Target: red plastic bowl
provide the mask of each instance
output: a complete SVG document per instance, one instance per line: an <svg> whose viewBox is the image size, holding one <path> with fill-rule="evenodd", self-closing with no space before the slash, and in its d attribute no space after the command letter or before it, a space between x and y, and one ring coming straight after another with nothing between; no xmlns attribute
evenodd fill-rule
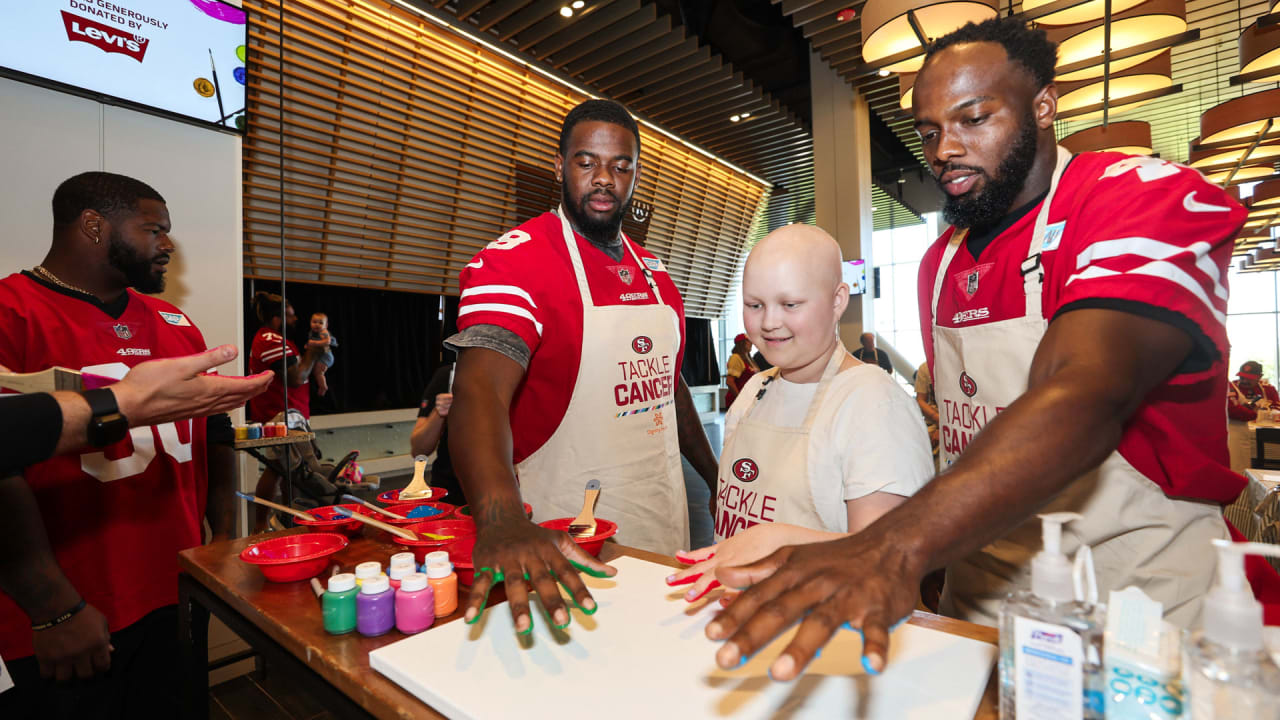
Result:
<svg viewBox="0 0 1280 720"><path fill-rule="evenodd" d="M596 517L596 534L590 537L574 539L585 551L593 556L598 557L602 549L604 540L616 534L618 529L617 523ZM543 527L555 530L567 532L569 526L574 518L559 518L538 523Z"/></svg>
<svg viewBox="0 0 1280 720"><path fill-rule="evenodd" d="M449 553L450 560L461 584L469 587L473 585L475 572L472 556L476 540L476 536L467 536L459 539L442 548Z"/></svg>
<svg viewBox="0 0 1280 720"><path fill-rule="evenodd" d="M438 501L442 499L446 496L448 491L446 489L437 487L431 487L431 493L429 497L425 497L415 500L407 500L402 501L406 503L418 504L428 502ZM400 490L397 489L384 492L378 495L377 499L384 504L394 504L402 502L399 499Z"/></svg>
<svg viewBox="0 0 1280 720"><path fill-rule="evenodd" d="M476 527L473 521L468 519L424 520L403 527L414 532L426 532L451 537L446 540L433 540L421 536L416 540L411 541L397 536L391 536L395 543L408 547L414 552L416 561L420 564L424 562L426 553L440 549L464 537L474 537L476 533Z"/></svg>
<svg viewBox="0 0 1280 720"><path fill-rule="evenodd" d="M400 520L388 517L380 513L366 513L370 516L392 525L405 526L419 522L449 519L456 513L456 507L452 504L441 502L407 502L390 505L385 508L389 512L407 516L410 511L422 506L428 506L438 509L442 513L428 517L412 518Z"/></svg>
<svg viewBox="0 0 1280 720"><path fill-rule="evenodd" d="M472 517L472 514L469 505L465 505L455 510L455 516L460 517ZM522 503L527 517L532 518L532 506L528 503Z"/></svg>
<svg viewBox="0 0 1280 720"><path fill-rule="evenodd" d="M329 557L348 546L349 540L337 533L305 533L272 538L246 547L239 556L242 561L258 566L267 580L274 582L289 582L306 580L321 574L329 564Z"/></svg>
<svg viewBox="0 0 1280 720"><path fill-rule="evenodd" d="M339 505L323 506L306 511L320 520L310 521L295 517L294 520L297 525L306 527L314 531L333 532L338 532L350 537L354 537L360 533L365 523L346 517L339 513L335 508L342 508L358 514L367 515L373 515L372 511L357 504L352 503Z"/></svg>

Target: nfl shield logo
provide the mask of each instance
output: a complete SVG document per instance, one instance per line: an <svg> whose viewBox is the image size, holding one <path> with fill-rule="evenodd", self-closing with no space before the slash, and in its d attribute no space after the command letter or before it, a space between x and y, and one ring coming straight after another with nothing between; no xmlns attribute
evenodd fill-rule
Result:
<svg viewBox="0 0 1280 720"><path fill-rule="evenodd" d="M976 269L967 276L966 291L966 295L971 297L977 292L980 276Z"/></svg>
<svg viewBox="0 0 1280 720"><path fill-rule="evenodd" d="M632 274L630 268L622 268L618 270L619 277L625 284L631 284L632 280Z"/></svg>
<svg viewBox="0 0 1280 720"><path fill-rule="evenodd" d="M130 329L126 324L121 323L113 326L113 329L118 338L122 340L127 340L132 339L133 335Z"/></svg>

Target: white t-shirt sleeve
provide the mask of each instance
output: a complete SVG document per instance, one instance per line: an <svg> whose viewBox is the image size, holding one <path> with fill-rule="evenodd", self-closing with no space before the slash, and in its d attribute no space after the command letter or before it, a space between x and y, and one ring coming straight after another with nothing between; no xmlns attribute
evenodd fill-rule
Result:
<svg viewBox="0 0 1280 720"><path fill-rule="evenodd" d="M934 466L927 432L916 403L896 382L873 365L847 370L836 378L811 438L811 462L810 481L819 514L827 525L848 529L845 502L877 492L911 496L933 478Z"/></svg>

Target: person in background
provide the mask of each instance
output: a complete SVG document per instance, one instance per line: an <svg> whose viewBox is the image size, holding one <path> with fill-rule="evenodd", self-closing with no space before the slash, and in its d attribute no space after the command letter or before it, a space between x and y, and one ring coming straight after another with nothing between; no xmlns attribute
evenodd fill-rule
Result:
<svg viewBox="0 0 1280 720"><path fill-rule="evenodd" d="M335 363L332 348L338 347L338 342L328 329L328 317L325 313L317 312L312 314L310 320L309 341L324 343L326 347L322 355L315 361L311 376L316 383L317 394L321 396L327 394L329 388L325 373Z"/></svg>
<svg viewBox="0 0 1280 720"><path fill-rule="evenodd" d="M838 540L784 548L749 566L717 570L720 583L748 589L705 627L708 638L723 641L715 661L731 669L798 622L796 633L769 669L774 680L791 681L845 622L863 634L863 665L878 673L889 655L889 629L915 608L922 576L946 567L941 613L991 625L1006 594L1029 588L1030 560L1043 547L1037 512L1072 511L1082 515L1062 535L1064 554L1091 545L1100 588L1138 587L1163 605L1166 620L1179 627L1196 626L1216 569L1212 539L1241 538L1226 523L1221 510L1241 493L1245 480L1229 470L1222 408L1227 356L1225 279L1234 238L1247 214L1235 200L1194 170L1156 158L1111 152L1070 153L1055 143L1057 51L1043 31L1014 15L963 27L933 42L916 77L912 112L925 158L945 195L944 216L952 225L925 253L919 269L921 331L941 407L943 473L861 533ZM1245 569L1270 621L1280 620L1280 578L1259 558Z"/></svg>
<svg viewBox="0 0 1280 720"><path fill-rule="evenodd" d="M209 522L214 540L228 539L234 528L235 440L226 414L131 428L114 392L104 389L84 392L92 417L86 436L90 448L35 463L0 485L0 506L6 509L1 546L21 549L0 556L0 654L7 658L16 687L0 696L0 717L177 717L178 709L177 554L203 542L203 522ZM144 182L111 172L86 172L64 181L53 193L53 241L44 261L34 269L0 279L0 363L16 372L35 372L55 365L120 379L147 358L186 357L206 352L202 334L179 308L150 295L163 291L167 266L176 248L169 236L171 220L163 197ZM94 681L66 684L72 677Z"/></svg>
<svg viewBox="0 0 1280 720"><path fill-rule="evenodd" d="M732 405L745 385L760 369L750 354L752 344L745 333L740 333L734 339L734 344L732 352L727 362L726 379L728 390L726 397L726 409Z"/></svg>
<svg viewBox="0 0 1280 720"><path fill-rule="evenodd" d="M914 386L916 402L925 421L935 459L938 453L938 444L939 412L931 375L927 361L917 368L914 379Z"/></svg>
<svg viewBox="0 0 1280 720"><path fill-rule="evenodd" d="M594 515L618 523L617 542L671 555L689 543L687 500L680 456L687 457L709 488L715 485L716 459L680 372L684 345L683 302L662 261L626 238L620 228L640 176L640 128L624 107L611 101L589 100L573 108L564 119L553 167L564 198L558 210L534 217L488 245L461 271L458 334L445 341L458 355L450 414L452 459L472 507L478 530L474 564L503 572L515 630L525 633L531 626L526 572L549 618L561 627L570 621L556 581L563 583L578 606L592 612L597 606L570 561L610 575L613 570L583 552L568 534L541 527L535 522L575 516L581 510L585 483L596 478L603 484ZM496 575L479 572L465 606L467 620L476 620ZM534 523L525 516L522 500L532 505Z"/></svg>
<svg viewBox="0 0 1280 720"><path fill-rule="evenodd" d="M1256 446L1255 434L1249 429L1248 424L1258 419L1258 410L1280 409L1280 396L1275 387L1264 379L1262 364L1251 360L1244 363L1239 370L1236 381L1228 381L1227 395L1228 427L1231 467L1235 472L1242 473L1251 466Z"/></svg>
<svg viewBox="0 0 1280 720"><path fill-rule="evenodd" d="M861 347L852 352L853 357L865 363L877 365L889 373L893 372L891 361L888 354L877 349L874 333L867 332L860 336Z"/></svg>
<svg viewBox="0 0 1280 720"><path fill-rule="evenodd" d="M692 602L711 584L714 569L753 561L783 546L832 539L859 532L926 484L935 473L923 424L914 403L892 378L850 356L837 334L838 322L849 301L849 287L841 278L841 251L835 239L818 227L796 223L771 232L753 248L745 264L742 285L744 325L752 343L759 347L776 367L749 380L726 416L724 450L721 455L714 545L679 556L698 563L667 579L670 584L695 574L702 575L685 596Z"/></svg>
<svg viewBox="0 0 1280 720"><path fill-rule="evenodd" d="M252 298L252 305L261 325L251 344L249 365L250 373L272 372L273 380L267 391L251 400L247 408L250 421L256 423L285 422L290 430L309 431L310 403L309 381L316 362L329 350L328 341L309 340L301 356L294 344L283 336L287 328L295 326L296 316L293 306L276 294L258 290ZM288 446L274 446L267 448L267 457L277 461L283 460L288 464L287 472L292 472L299 462L313 465L316 453L312 442L298 442ZM255 495L273 500L279 491L279 475L272 467L266 467L255 488ZM254 533L266 531L271 512L268 507L254 504ZM286 390L288 409L286 413Z"/></svg>
<svg viewBox="0 0 1280 720"><path fill-rule="evenodd" d="M411 455L416 456L427 456L434 452L438 453L432 465L430 482L432 486L445 488L448 492L444 499L449 503L460 506L467 504L466 495L454 471L448 444L448 416L453 402L452 385L455 363L445 363L434 372L424 391L418 416L412 431L410 441Z"/></svg>

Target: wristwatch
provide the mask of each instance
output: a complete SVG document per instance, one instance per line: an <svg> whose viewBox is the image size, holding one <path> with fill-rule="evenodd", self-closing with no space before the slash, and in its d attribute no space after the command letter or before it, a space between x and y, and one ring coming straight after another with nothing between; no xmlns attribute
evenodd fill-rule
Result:
<svg viewBox="0 0 1280 720"><path fill-rule="evenodd" d="M87 437L89 444L95 447L103 447L117 442L124 438L129 429L128 420L120 412L114 395L110 389L101 388L82 392L82 396L89 405L92 416L87 427Z"/></svg>

